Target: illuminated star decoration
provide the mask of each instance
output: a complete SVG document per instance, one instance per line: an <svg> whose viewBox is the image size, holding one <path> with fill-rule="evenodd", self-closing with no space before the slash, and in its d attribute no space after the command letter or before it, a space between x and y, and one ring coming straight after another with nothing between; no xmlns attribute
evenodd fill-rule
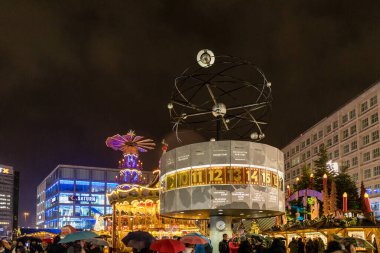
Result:
<svg viewBox="0 0 380 253"><path fill-rule="evenodd" d="M106 143L107 147L109 147L115 150L119 150L123 152L124 153L131 153L146 152L155 148L155 143L150 139L146 139L145 140L143 136L137 136L133 130L131 130L125 135L120 135L118 134L107 138Z"/></svg>

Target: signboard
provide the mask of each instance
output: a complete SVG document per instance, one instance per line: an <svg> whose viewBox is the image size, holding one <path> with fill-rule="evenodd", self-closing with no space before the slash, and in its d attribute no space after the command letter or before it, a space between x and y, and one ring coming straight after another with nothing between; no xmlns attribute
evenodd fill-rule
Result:
<svg viewBox="0 0 380 253"><path fill-rule="evenodd" d="M0 167L0 174L13 174L13 172L11 168Z"/></svg>
<svg viewBox="0 0 380 253"><path fill-rule="evenodd" d="M69 196L69 201L90 202L96 202L96 197L94 196L81 196L71 195L73 196Z"/></svg>

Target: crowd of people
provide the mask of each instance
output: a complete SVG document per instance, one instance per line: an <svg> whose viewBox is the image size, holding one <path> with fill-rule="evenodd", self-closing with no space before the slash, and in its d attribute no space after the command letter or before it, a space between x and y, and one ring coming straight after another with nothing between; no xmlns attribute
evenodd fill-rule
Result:
<svg viewBox="0 0 380 253"><path fill-rule="evenodd" d="M312 239L308 239L298 238L293 237L288 246L289 248L289 252L292 253L323 253L325 250L325 245L323 241L320 237Z"/></svg>
<svg viewBox="0 0 380 253"><path fill-rule="evenodd" d="M13 240L12 242L8 242L5 238L0 241L0 253L100 253L104 252L102 247L83 241L77 241L72 243L64 244L59 244L60 236L56 236L51 244L46 241L28 240Z"/></svg>
<svg viewBox="0 0 380 253"><path fill-rule="evenodd" d="M284 241L278 238L274 238L274 239L269 247L265 247L262 239L253 236L249 237L244 235L239 237L235 237L230 240L228 239L228 235L224 233L223 239L219 244L219 253L270 253L286 253L286 249Z"/></svg>

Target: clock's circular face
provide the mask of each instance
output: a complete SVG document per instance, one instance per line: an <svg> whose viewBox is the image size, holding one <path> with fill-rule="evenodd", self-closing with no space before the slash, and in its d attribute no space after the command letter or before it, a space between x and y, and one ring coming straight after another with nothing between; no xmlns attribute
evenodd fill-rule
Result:
<svg viewBox="0 0 380 253"><path fill-rule="evenodd" d="M216 228L219 230L224 230L226 225L224 221L219 221L217 222L216 223Z"/></svg>

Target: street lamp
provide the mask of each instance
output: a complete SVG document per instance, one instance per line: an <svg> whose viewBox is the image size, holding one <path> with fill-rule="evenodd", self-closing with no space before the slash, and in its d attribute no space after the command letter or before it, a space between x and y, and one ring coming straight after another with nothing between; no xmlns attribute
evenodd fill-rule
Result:
<svg viewBox="0 0 380 253"><path fill-rule="evenodd" d="M23 215L24 213L25 223L27 222L27 217L31 214L28 212L24 212Z"/></svg>

